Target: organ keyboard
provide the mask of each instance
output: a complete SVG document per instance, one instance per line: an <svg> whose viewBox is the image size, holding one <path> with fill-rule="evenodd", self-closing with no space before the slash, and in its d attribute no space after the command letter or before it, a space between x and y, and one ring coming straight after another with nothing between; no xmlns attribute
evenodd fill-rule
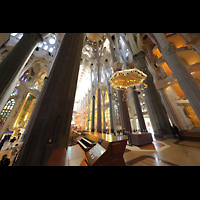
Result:
<svg viewBox="0 0 200 200"><path fill-rule="evenodd" d="M105 134L97 133L93 133L89 132L89 133L84 134L84 136L79 136L77 139L77 145L71 147L71 153L76 155L76 151L77 151L77 155L82 155L79 160L82 160L79 165L82 166L121 166L125 165L125 164L123 156L127 142L127 136L116 136ZM81 154L77 148L78 146L84 153L85 154Z"/></svg>
<svg viewBox="0 0 200 200"><path fill-rule="evenodd" d="M77 141L81 148L86 152L93 147L96 143L93 141L85 137L81 137L77 139Z"/></svg>

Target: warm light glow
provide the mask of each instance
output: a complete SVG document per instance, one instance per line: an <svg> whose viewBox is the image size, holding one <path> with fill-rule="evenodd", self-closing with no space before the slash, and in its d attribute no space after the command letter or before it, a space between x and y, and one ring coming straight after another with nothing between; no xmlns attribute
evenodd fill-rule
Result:
<svg viewBox="0 0 200 200"><path fill-rule="evenodd" d="M143 81L146 79L147 75L143 73L143 72L135 68L133 69L131 69L120 71L115 72L112 77L111 77L109 81L112 87L116 89L126 90L126 89L130 87L134 87L136 85L143 84ZM145 86L147 87L146 83Z"/></svg>

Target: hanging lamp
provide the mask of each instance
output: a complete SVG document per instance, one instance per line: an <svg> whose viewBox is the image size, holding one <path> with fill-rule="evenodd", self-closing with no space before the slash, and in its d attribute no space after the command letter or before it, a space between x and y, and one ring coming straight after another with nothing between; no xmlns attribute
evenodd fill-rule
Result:
<svg viewBox="0 0 200 200"><path fill-rule="evenodd" d="M137 85L144 85L144 88L147 88L147 85L144 83L143 82L147 77L147 75L141 71L136 68L132 69L128 69L120 71L116 71L109 80L109 82L113 88L121 90L126 90L128 88L133 87Z"/></svg>

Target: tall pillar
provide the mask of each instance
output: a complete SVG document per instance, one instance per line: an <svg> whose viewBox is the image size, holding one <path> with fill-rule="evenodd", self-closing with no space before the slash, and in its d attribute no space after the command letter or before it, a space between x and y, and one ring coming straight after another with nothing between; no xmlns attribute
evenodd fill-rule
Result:
<svg viewBox="0 0 200 200"><path fill-rule="evenodd" d="M112 99L112 95L113 94L109 93L109 100L110 114L110 119L111 129L111 133L114 133L114 121L113 112Z"/></svg>
<svg viewBox="0 0 200 200"><path fill-rule="evenodd" d="M89 130L90 124L90 91L88 91L88 114L87 127L88 132L90 129Z"/></svg>
<svg viewBox="0 0 200 200"><path fill-rule="evenodd" d="M137 115L140 128L140 131L145 131L147 130L143 116L139 100L138 96L137 91L134 90L137 88L133 87L133 93L132 91L134 103L136 111L136 113Z"/></svg>
<svg viewBox="0 0 200 200"><path fill-rule="evenodd" d="M126 97L126 92L121 90L117 90L117 94L119 103L120 116L121 126L122 124L122 129L126 129L124 130L128 131L132 132L130 121L130 119L128 109ZM121 63L117 61L113 65L114 70L116 71L120 71L122 67L122 63ZM124 98L125 96L125 100Z"/></svg>
<svg viewBox="0 0 200 200"><path fill-rule="evenodd" d="M8 40L10 36L10 33L0 33L0 47L2 47Z"/></svg>
<svg viewBox="0 0 200 200"><path fill-rule="evenodd" d="M74 101L79 68L80 63L82 46L83 42L83 33L66 33L63 39L58 53L46 84L45 85L42 92L39 97L25 131L26 135L25 139L16 164L18 166L46 166L51 155L54 149L67 148L68 146L68 140L70 132L71 121Z"/></svg>
<svg viewBox="0 0 200 200"><path fill-rule="evenodd" d="M198 55L200 56L200 52L199 37L199 33L178 33L181 38L185 41L186 45L191 45ZM193 36L197 36L195 37L193 39Z"/></svg>
<svg viewBox="0 0 200 200"><path fill-rule="evenodd" d="M163 103L165 106L167 112L172 123L176 125L180 130L181 128L181 126L178 119L173 107L166 94L165 93L165 88L163 88L158 91L159 92L162 99Z"/></svg>
<svg viewBox="0 0 200 200"><path fill-rule="evenodd" d="M91 132L94 132L95 128L95 99L96 89L97 81L95 77L95 70L96 72L95 68L96 69L94 65L93 64L92 62L90 65L90 70L91 68L90 73L91 86L92 102L92 108L91 123ZM92 72L94 77L93 82L92 80Z"/></svg>
<svg viewBox="0 0 200 200"><path fill-rule="evenodd" d="M84 130L86 130L87 122L86 113L87 115L87 109L86 100L86 96L85 94L84 103Z"/></svg>
<svg viewBox="0 0 200 200"><path fill-rule="evenodd" d="M95 118L95 96L92 96L92 117L91 128L91 132L94 132Z"/></svg>
<svg viewBox="0 0 200 200"><path fill-rule="evenodd" d="M188 129L189 127L191 128L193 126L190 120L185 114L183 110L182 106L179 106L176 101L177 98L178 100L178 96L175 91L173 87L172 86L168 86L168 87L164 89L164 91L167 97L168 100L169 98L169 101L172 107L173 108L177 118L181 127L181 129Z"/></svg>
<svg viewBox="0 0 200 200"><path fill-rule="evenodd" d="M101 111L101 90L99 87L97 90L97 132L100 132L101 134L102 130L102 126Z"/></svg>
<svg viewBox="0 0 200 200"><path fill-rule="evenodd" d="M117 90L117 94L119 102L120 116L121 126L122 124L122 130L124 127L126 131L131 131L129 132L133 131L131 129L130 119L128 111L127 103L126 101L122 101L123 97L123 91L119 90ZM120 71L122 69L122 65L121 63L117 61L115 54L113 45L113 41L111 39L110 34L107 34L107 36L110 42L110 49L113 62L113 67L115 72L118 71ZM126 95L125 93L124 95Z"/></svg>
<svg viewBox="0 0 200 200"><path fill-rule="evenodd" d="M132 132L130 121L129 113L128 110L126 97L124 101L123 99L123 95L126 95L126 92L125 91L117 90L118 99L119 101L120 115L122 127L122 129L125 129L125 131L129 131Z"/></svg>
<svg viewBox="0 0 200 200"><path fill-rule="evenodd" d="M98 78L98 82L97 97L97 132L100 132L101 134L102 130L102 126L101 111L101 87L100 83L101 85L101 81L100 66L100 59L98 55L97 60L98 58L97 64L97 68L98 72L97 70Z"/></svg>
<svg viewBox="0 0 200 200"><path fill-rule="evenodd" d="M152 113L157 129L156 131L154 130L156 132L160 130L166 130L162 133L167 134L172 134L171 130L171 126L168 119L166 111L162 103L159 95L154 85L152 76L149 71L146 65L145 60L145 55L143 51L140 51L140 52L136 54L133 57L133 59L136 63L137 67L147 75L147 79L143 82L149 86L144 90L145 94L146 102L150 105L146 108L151 108Z"/></svg>
<svg viewBox="0 0 200 200"><path fill-rule="evenodd" d="M102 94L103 108L103 132L106 132L106 126L105 113L105 92L106 94L105 89L103 92L102 90Z"/></svg>
<svg viewBox="0 0 200 200"><path fill-rule="evenodd" d="M13 86L13 83L14 79L20 74L24 66L27 62L35 49L37 47L38 43L43 41L43 39L42 34L38 33L24 33L23 37L20 40L14 47L12 50L2 62L0 65L0 110L3 110L2 109L9 97L12 91L16 84L15 82Z"/></svg>
<svg viewBox="0 0 200 200"><path fill-rule="evenodd" d="M112 97L112 89L108 81L108 78L106 73L104 70L104 75L106 80L106 84L107 90L109 96L109 100L110 114L110 121L111 133L114 133L114 123L113 112ZM108 65L108 61L106 58L106 62L105 60L107 66L108 66L109 70L110 78L111 76L111 68L109 63Z"/></svg>
<svg viewBox="0 0 200 200"><path fill-rule="evenodd" d="M151 123L154 133L158 133L159 131L157 125L156 127L156 122L153 111L153 108L152 108L147 100L147 98L144 98L146 107L148 112L148 115L150 119Z"/></svg>
<svg viewBox="0 0 200 200"><path fill-rule="evenodd" d="M159 44L162 52L163 56L166 60L170 69L171 69L179 84L182 90L183 90L191 105L198 118L200 119L200 87L198 84L184 65L178 57L173 47L169 42L163 33L153 33Z"/></svg>

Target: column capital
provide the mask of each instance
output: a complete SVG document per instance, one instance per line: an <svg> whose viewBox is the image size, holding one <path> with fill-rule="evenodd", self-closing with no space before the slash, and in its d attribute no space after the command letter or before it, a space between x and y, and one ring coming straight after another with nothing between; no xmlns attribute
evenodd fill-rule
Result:
<svg viewBox="0 0 200 200"><path fill-rule="evenodd" d="M133 60L137 63L138 60L143 59L145 58L145 54L144 51L142 51L138 52L138 53L133 55Z"/></svg>
<svg viewBox="0 0 200 200"><path fill-rule="evenodd" d="M33 38L39 43L39 42L43 42L43 36L44 38L47 34L48 36L48 33L44 34L45 33L25 33L23 34L28 34L29 35Z"/></svg>
<svg viewBox="0 0 200 200"><path fill-rule="evenodd" d="M113 67L115 71L120 71L122 69L122 65L124 65L118 61L117 61L113 63Z"/></svg>
<svg viewBox="0 0 200 200"><path fill-rule="evenodd" d="M174 48L171 44L167 44L164 48L161 49L162 54L164 59L167 59L165 58L172 54L176 53Z"/></svg>

